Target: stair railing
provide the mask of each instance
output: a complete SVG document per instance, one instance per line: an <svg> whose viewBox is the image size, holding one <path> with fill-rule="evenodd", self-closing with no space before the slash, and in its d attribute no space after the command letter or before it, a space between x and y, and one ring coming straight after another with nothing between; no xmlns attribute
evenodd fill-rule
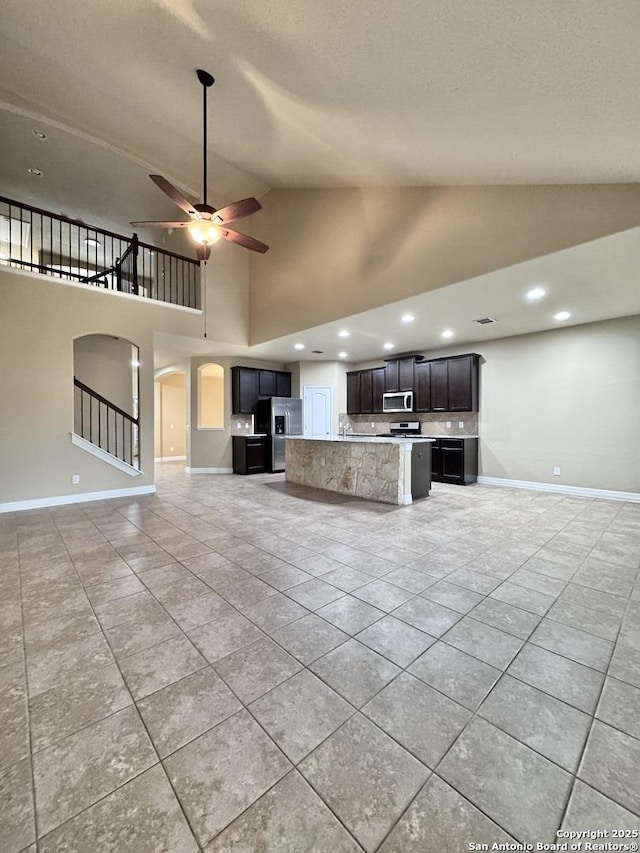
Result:
<svg viewBox="0 0 640 853"><path fill-rule="evenodd" d="M138 445L139 419L134 417L74 377L74 392L75 430L76 434L124 462L139 469L139 449Z"/></svg>

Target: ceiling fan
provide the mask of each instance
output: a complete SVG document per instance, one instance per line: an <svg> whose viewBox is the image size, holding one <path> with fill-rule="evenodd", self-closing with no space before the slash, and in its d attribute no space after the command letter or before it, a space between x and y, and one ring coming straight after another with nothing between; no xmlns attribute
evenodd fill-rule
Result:
<svg viewBox="0 0 640 853"><path fill-rule="evenodd" d="M159 175L150 175L151 180L179 207L190 216L190 221L139 221L129 223L135 227L186 228L197 244L198 258L205 261L210 257L211 246L222 238L256 252L265 253L270 248L259 240L227 227L228 224L261 210L261 204L253 197L234 202L218 210L207 203L207 89L214 84L214 77L204 70L198 69L197 76L203 88L203 203L193 204L175 187L165 178Z"/></svg>

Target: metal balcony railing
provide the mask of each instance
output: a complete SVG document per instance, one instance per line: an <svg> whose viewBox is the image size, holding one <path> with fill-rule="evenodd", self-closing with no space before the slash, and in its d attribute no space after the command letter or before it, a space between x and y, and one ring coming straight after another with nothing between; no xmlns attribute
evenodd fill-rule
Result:
<svg viewBox="0 0 640 853"><path fill-rule="evenodd" d="M32 271L62 279L196 309L201 307L199 261L138 241L137 235L128 237L95 227L0 196L0 269L4 266Z"/></svg>

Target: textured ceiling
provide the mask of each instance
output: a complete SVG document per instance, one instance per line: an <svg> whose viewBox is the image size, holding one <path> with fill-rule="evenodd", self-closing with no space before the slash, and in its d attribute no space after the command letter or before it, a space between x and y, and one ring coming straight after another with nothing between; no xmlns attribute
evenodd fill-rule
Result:
<svg viewBox="0 0 640 853"><path fill-rule="evenodd" d="M210 101L213 193L227 199L277 186L389 185L614 182L639 180L637 141L640 136L640 50L640 6L636 0L539 0L535 2L440 0L270 0L55 0L8 0L0 18L0 102L31 117L40 117L127 155L146 168L153 167L197 195L200 185L200 90L193 71L204 66L217 78Z"/></svg>
<svg viewBox="0 0 640 853"><path fill-rule="evenodd" d="M394 186L637 182L640 178L640 50L640 4L635 0L535 0L347 0L54 0L6 0L0 18L0 193L127 233L129 219L176 216L175 207L147 180L150 170L163 174L195 199L201 196L201 90L194 73L201 66L217 77L210 99L210 197L215 206L252 194L261 197L271 187ZM374 358L393 327L398 348L414 347L415 328L398 329L397 314L402 308L433 318L433 328L422 325L422 345L434 346L463 289L471 286L480 302L469 301L470 313L501 313L501 325L484 332L468 325L457 341L549 328L548 303L532 312L496 273L495 280L454 285L428 304L390 305L354 318L349 358ZM640 310L634 298L637 232L630 239L595 241L595 256L617 271L615 287L603 286L603 267L578 246L579 255L556 254L542 272L553 285L553 299L572 304L571 324ZM330 324L308 332L308 345L335 351L335 329ZM194 348L194 341L166 341L161 363ZM294 339L280 339L260 348L273 357L287 359ZM588 288L577 287L566 258L585 276L587 268L598 274ZM26 172L29 165L42 169L45 177L36 180ZM180 236L153 235L174 247ZM31 134L39 126L49 136L43 143Z"/></svg>

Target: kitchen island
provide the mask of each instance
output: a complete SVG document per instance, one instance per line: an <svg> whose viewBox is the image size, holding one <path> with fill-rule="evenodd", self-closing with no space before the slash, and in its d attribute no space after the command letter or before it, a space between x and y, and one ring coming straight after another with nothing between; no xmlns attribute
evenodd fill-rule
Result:
<svg viewBox="0 0 640 853"><path fill-rule="evenodd" d="M398 505L410 504L415 498L427 496L431 485L430 449L434 439L424 438L357 436L350 435L345 437L336 436L331 438L291 437L286 438L285 465L285 479L290 482L375 501Z"/></svg>

